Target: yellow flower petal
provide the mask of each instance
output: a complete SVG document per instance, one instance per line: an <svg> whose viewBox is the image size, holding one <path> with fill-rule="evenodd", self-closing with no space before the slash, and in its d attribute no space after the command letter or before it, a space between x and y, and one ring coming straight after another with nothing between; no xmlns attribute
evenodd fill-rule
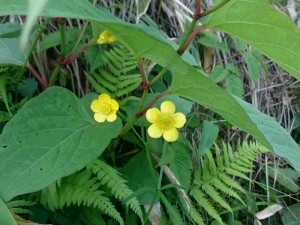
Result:
<svg viewBox="0 0 300 225"><path fill-rule="evenodd" d="M112 109L112 110L117 111L119 110L119 105L117 101L113 99L109 100L112 102L110 102Z"/></svg>
<svg viewBox="0 0 300 225"><path fill-rule="evenodd" d="M147 109L146 115L146 119L151 123L155 123L157 118L160 114L161 112L156 108L152 108L148 110Z"/></svg>
<svg viewBox="0 0 300 225"><path fill-rule="evenodd" d="M111 97L109 95L104 93L104 94L99 95L98 100L98 101L103 102L111 101Z"/></svg>
<svg viewBox="0 0 300 225"><path fill-rule="evenodd" d="M184 114L182 113L175 113L173 116L175 123L174 127L175 126L177 128L182 128L186 122L186 118Z"/></svg>
<svg viewBox="0 0 300 225"><path fill-rule="evenodd" d="M150 137L154 138L158 138L162 136L163 132L156 124L152 124L148 129L148 133Z"/></svg>
<svg viewBox="0 0 300 225"><path fill-rule="evenodd" d="M114 36L106 30L104 31L100 34L98 39L97 42L99 44L103 44L109 42L115 42L117 40L115 36Z"/></svg>
<svg viewBox="0 0 300 225"><path fill-rule="evenodd" d="M99 38L103 39L107 39L109 37L110 33L106 30L102 32L99 36Z"/></svg>
<svg viewBox="0 0 300 225"><path fill-rule="evenodd" d="M94 114L94 118L97 122L101 123L105 121L106 120L106 116L101 113L96 113Z"/></svg>
<svg viewBox="0 0 300 225"><path fill-rule="evenodd" d="M113 114L107 115L106 118L108 122L112 122L116 120L117 119L117 115L115 113Z"/></svg>
<svg viewBox="0 0 300 225"><path fill-rule="evenodd" d="M93 100L90 107L92 111L96 113L99 112L100 112L100 104L98 100Z"/></svg>
<svg viewBox="0 0 300 225"><path fill-rule="evenodd" d="M115 42L117 40L115 36L111 35L108 39L108 42Z"/></svg>
<svg viewBox="0 0 300 225"><path fill-rule="evenodd" d="M98 44L103 44L107 42L103 39L102 38L98 38L97 41Z"/></svg>
<svg viewBox="0 0 300 225"><path fill-rule="evenodd" d="M166 141L171 142L173 142L177 140L179 136L178 131L174 128L167 131L164 131L163 133L163 137Z"/></svg>
<svg viewBox="0 0 300 225"><path fill-rule="evenodd" d="M162 113L168 113L173 114L175 112L176 108L174 104L175 103L173 103L170 101L166 101L162 103L160 107Z"/></svg>

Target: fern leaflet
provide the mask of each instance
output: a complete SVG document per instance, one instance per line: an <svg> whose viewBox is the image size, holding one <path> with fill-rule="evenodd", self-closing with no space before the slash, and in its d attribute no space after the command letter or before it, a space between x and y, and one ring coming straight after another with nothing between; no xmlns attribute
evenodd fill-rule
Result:
<svg viewBox="0 0 300 225"><path fill-rule="evenodd" d="M93 173L97 175L97 179L100 181L101 185L107 185L107 186L111 191L114 196L118 199L124 202L125 202L126 206L130 207L141 219L142 220L143 219L142 212L139 201L138 201L136 197L134 197L130 198L130 197L133 193L133 191L125 184L126 182L115 169L110 166L104 162L100 160L95 160L93 165L92 168Z"/></svg>
<svg viewBox="0 0 300 225"><path fill-rule="evenodd" d="M99 68L97 73L95 72L91 74L87 75L88 78L95 90L100 93L107 93L114 97L118 98L127 94L133 91L140 85L142 80L141 76L138 72L135 58L131 52L125 48L115 47L110 50L105 52L103 59L106 68Z"/></svg>

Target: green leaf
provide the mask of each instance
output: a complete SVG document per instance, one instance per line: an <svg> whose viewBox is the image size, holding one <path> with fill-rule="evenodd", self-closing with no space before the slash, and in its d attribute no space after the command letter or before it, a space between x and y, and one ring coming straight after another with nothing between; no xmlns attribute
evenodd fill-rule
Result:
<svg viewBox="0 0 300 225"><path fill-rule="evenodd" d="M27 52L28 54L29 45L25 47L20 48L20 37L22 30L23 26L21 24L13 23L3 23L5 24L0 24L0 66L1 64L10 65L23 65L25 61L26 57Z"/></svg>
<svg viewBox="0 0 300 225"><path fill-rule="evenodd" d="M218 65L214 67L211 73L211 75L210 79L215 83L217 83L224 80L227 76L229 72L227 69L225 69L223 65Z"/></svg>
<svg viewBox="0 0 300 225"><path fill-rule="evenodd" d="M252 82L256 85L259 78L260 66L259 61L249 52L244 52L242 55L247 65L247 68L249 76Z"/></svg>
<svg viewBox="0 0 300 225"><path fill-rule="evenodd" d="M300 173L296 171L289 168L278 168L274 169L274 167L268 166L268 176L273 178L276 177L276 181L290 191L295 193L299 191L299 187L296 183L300 176Z"/></svg>
<svg viewBox="0 0 300 225"><path fill-rule="evenodd" d="M300 203L296 203L296 204L291 205L284 208L283 207L282 214L282 220L284 225L299 225L300 223Z"/></svg>
<svg viewBox="0 0 300 225"><path fill-rule="evenodd" d="M36 80L32 78L28 78L26 79L20 83L18 85L17 89L18 93L19 93L24 97L32 97L34 93L37 89L38 88L38 84Z"/></svg>
<svg viewBox="0 0 300 225"><path fill-rule="evenodd" d="M7 208L5 204L0 197L0 224L11 225L17 225L17 224L8 208Z"/></svg>
<svg viewBox="0 0 300 225"><path fill-rule="evenodd" d="M300 160L299 147L293 140L291 136L287 133L285 129L278 124L275 119L263 114L257 109L248 103L245 102L236 96L235 98L237 101L249 116L252 121L256 124L258 129L262 132L271 145L273 150L278 156L283 157L288 160L291 165L300 173L300 163L299 165Z"/></svg>
<svg viewBox="0 0 300 225"><path fill-rule="evenodd" d="M223 31L248 43L273 60L298 79L300 79L300 30L293 22L290 18L282 13L278 12L275 8L271 6L267 0L231 0L221 8L212 13L204 23L205 26Z"/></svg>
<svg viewBox="0 0 300 225"><path fill-rule="evenodd" d="M119 119L113 123L105 122L100 124L94 121L89 108L83 106L84 101L80 101L73 93L63 88L53 87L48 89L41 94L24 105L19 111L6 125L0 137L0 194L1 198L7 201L16 196L22 194L36 191L42 189L61 177L69 175L83 168L87 163L101 155L112 139L118 135L121 129L121 120Z"/></svg>
<svg viewBox="0 0 300 225"><path fill-rule="evenodd" d="M221 50L225 52L228 52L229 50L228 46L223 42L220 42L220 41L217 35L213 33L209 32L204 32L202 33L203 37L200 38L198 42L203 45L209 47L215 48Z"/></svg>
<svg viewBox="0 0 300 225"><path fill-rule="evenodd" d="M89 72L92 72L104 64L103 58L103 54L104 52L98 47L100 46L95 45L93 46L92 46L85 51L85 57L90 66L90 68Z"/></svg>
<svg viewBox="0 0 300 225"><path fill-rule="evenodd" d="M230 93L235 95L241 98L243 98L242 97L244 93L243 84L240 78L237 76L233 74L230 74L225 80L225 82L226 90Z"/></svg>
<svg viewBox="0 0 300 225"><path fill-rule="evenodd" d="M141 152L131 158L131 160L120 170L121 174L125 175L125 177L128 182L127 185L128 183L129 188L138 193L142 190L142 194L136 196L141 204L142 205L147 204L151 204L154 199L156 192L157 187L158 177L157 173L155 173L155 178L151 171L147 158L146 154L145 152Z"/></svg>
<svg viewBox="0 0 300 225"><path fill-rule="evenodd" d="M39 47L38 50L40 51L44 51L50 48L61 45L61 35L59 31L57 31L49 34L39 43ZM75 28L71 28L66 30L65 39L67 50L66 48L68 54L72 49L79 36L81 31L79 29Z"/></svg>
<svg viewBox="0 0 300 225"><path fill-rule="evenodd" d="M210 148L214 143L218 135L219 131L219 127L215 124L212 122L205 120L203 124L199 148L199 156L203 156Z"/></svg>
<svg viewBox="0 0 300 225"><path fill-rule="evenodd" d="M189 149L187 145L181 142L177 141L169 145L167 151L171 151L175 153L175 157L173 161L170 165L169 167L184 189L187 190L189 189L191 181L192 162L192 158Z"/></svg>
<svg viewBox="0 0 300 225"><path fill-rule="evenodd" d="M295 129L300 127L300 113L297 113L293 119L293 129Z"/></svg>

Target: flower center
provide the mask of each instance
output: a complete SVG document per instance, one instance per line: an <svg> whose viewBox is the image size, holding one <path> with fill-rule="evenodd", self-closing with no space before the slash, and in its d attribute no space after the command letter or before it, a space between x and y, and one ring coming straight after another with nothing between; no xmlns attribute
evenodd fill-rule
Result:
<svg viewBox="0 0 300 225"><path fill-rule="evenodd" d="M103 102L100 107L99 109L102 114L107 115L111 113L112 109L111 105L107 102Z"/></svg>
<svg viewBox="0 0 300 225"><path fill-rule="evenodd" d="M161 114L158 118L157 123L160 128L160 129L165 130L169 130L173 128L174 128L175 121L174 120L172 114L168 113L161 113Z"/></svg>

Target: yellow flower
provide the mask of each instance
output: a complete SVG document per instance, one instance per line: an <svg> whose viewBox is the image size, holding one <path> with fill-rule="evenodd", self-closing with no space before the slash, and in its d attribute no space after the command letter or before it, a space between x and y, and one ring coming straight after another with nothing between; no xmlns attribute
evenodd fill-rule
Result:
<svg viewBox="0 0 300 225"><path fill-rule="evenodd" d="M177 129L175 128L182 128L186 122L186 118L184 114L182 113L175 113L176 108L174 104L170 101L166 101L161 104L160 109L154 108L149 109L146 113L146 117L149 122L153 124L148 128L148 133L150 137L155 138L160 138L162 135L165 140L169 142L173 142L177 140L179 135Z"/></svg>
<svg viewBox="0 0 300 225"><path fill-rule="evenodd" d="M119 105L117 101L113 99L112 100L108 94L101 94L98 98L97 100L93 100L90 107L91 109L95 114L94 113L94 118L97 122L101 123L105 121L106 119L108 122L112 122L116 120L117 118L116 112L119 110Z"/></svg>
<svg viewBox="0 0 300 225"><path fill-rule="evenodd" d="M109 42L114 42L116 41L116 37L114 36L106 30L104 31L100 34L98 39L97 42L99 44L103 44Z"/></svg>

